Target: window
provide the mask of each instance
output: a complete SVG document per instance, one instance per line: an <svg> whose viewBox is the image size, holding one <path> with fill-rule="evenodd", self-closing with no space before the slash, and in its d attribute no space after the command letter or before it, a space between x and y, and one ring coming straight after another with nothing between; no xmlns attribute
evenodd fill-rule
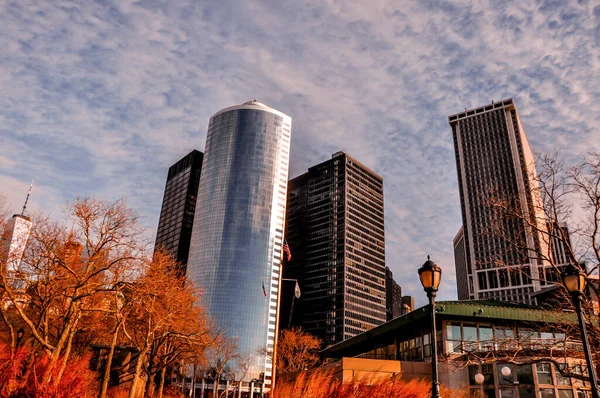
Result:
<svg viewBox="0 0 600 398"><path fill-rule="evenodd" d="M469 384L472 385L479 385L475 380L475 376L478 372L479 374L479 369L478 365L470 365L468 366L469 378Z"/></svg>
<svg viewBox="0 0 600 398"><path fill-rule="evenodd" d="M479 326L479 339L481 343L481 348L484 350L489 350L493 349L493 340L494 338L492 326Z"/></svg>
<svg viewBox="0 0 600 398"><path fill-rule="evenodd" d="M571 385L570 377L566 377L562 376L559 370L564 370L564 371L568 370L568 368L567 364L560 364L558 369L555 370L556 376L556 384L561 385Z"/></svg>
<svg viewBox="0 0 600 398"><path fill-rule="evenodd" d="M522 398L536 398L535 395L534 389L531 387L520 387L519 390L519 397Z"/></svg>
<svg viewBox="0 0 600 398"><path fill-rule="evenodd" d="M514 398L515 396L515 392L514 388L503 388L499 389L499 397L502 398Z"/></svg>
<svg viewBox="0 0 600 398"><path fill-rule="evenodd" d="M480 290L489 288L487 286L487 281L485 272L481 272L477 274L478 276L479 288Z"/></svg>
<svg viewBox="0 0 600 398"><path fill-rule="evenodd" d="M462 341L461 334L461 328L460 324L455 324L449 323L446 328L447 340L447 349L448 353L452 353L461 352L461 339Z"/></svg>
<svg viewBox="0 0 600 398"><path fill-rule="evenodd" d="M484 364L483 363L481 372L484 377L484 382L483 384L487 385L494 384L494 364Z"/></svg>
<svg viewBox="0 0 600 398"><path fill-rule="evenodd" d="M536 366L538 381L539 384L547 384L551 385L553 384L552 380L551 365L550 363L537 363Z"/></svg>
<svg viewBox="0 0 600 398"><path fill-rule="evenodd" d="M519 383L522 384L533 384L533 377L532 366L530 365L520 365L518 366L517 367L517 378Z"/></svg>
<svg viewBox="0 0 600 398"><path fill-rule="evenodd" d="M514 383L515 373L516 367L512 364L508 364L498 363L497 366L497 373L498 383L501 385L513 385ZM502 373L502 368L507 367L511 370L511 374L508 376L504 376Z"/></svg>
<svg viewBox="0 0 600 398"><path fill-rule="evenodd" d="M574 396L572 390L558 390L558 398L574 398Z"/></svg>
<svg viewBox="0 0 600 398"><path fill-rule="evenodd" d="M540 398L555 398L554 390L552 389L540 389Z"/></svg>

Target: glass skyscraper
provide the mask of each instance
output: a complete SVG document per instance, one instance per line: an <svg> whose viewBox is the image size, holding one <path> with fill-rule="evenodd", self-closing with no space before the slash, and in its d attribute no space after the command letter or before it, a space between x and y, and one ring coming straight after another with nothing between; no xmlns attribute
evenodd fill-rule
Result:
<svg viewBox="0 0 600 398"><path fill-rule="evenodd" d="M263 377L266 385L271 384L273 368L271 358L274 347L280 266L282 252L291 128L290 117L257 101L249 102L221 110L210 119L206 143L188 263L188 275L203 291L201 300L217 326L229 337L236 340L239 352L248 360L249 368L244 380Z"/></svg>

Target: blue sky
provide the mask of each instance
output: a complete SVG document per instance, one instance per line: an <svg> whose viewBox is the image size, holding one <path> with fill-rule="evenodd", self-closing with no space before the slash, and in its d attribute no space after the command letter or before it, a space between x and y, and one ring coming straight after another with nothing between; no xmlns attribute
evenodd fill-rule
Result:
<svg viewBox="0 0 600 398"><path fill-rule="evenodd" d="M416 271L429 254L444 270L441 299L456 299L452 240L461 223L453 147L447 115L513 96L532 147L537 153L559 151L568 162L600 148L600 1L314 1L106 1L90 2L0 0L0 191L7 195L14 211L21 207L31 178L37 178L30 209L58 215L65 201L89 194L114 199L125 195L153 236L158 217L167 168L193 148L203 150L209 117L220 109L256 98L293 117L290 178L343 149L384 177L385 195L387 262L404 291L425 302Z"/></svg>

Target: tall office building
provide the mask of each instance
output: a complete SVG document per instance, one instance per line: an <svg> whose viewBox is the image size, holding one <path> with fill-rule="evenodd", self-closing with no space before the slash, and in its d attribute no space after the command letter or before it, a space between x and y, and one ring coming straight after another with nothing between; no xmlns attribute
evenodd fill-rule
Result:
<svg viewBox="0 0 600 398"><path fill-rule="evenodd" d="M19 275L21 268L21 263L30 234L33 223L30 218L21 214L14 214L11 219L7 222L6 227L7 234L6 238L3 242L2 255L6 260L6 269L8 278L14 288L19 288L24 287L23 280Z"/></svg>
<svg viewBox="0 0 600 398"><path fill-rule="evenodd" d="M195 211L203 157L202 152L194 150L169 168L157 231L155 250L161 247L168 251L181 265L184 274L187 263Z"/></svg>
<svg viewBox="0 0 600 398"><path fill-rule="evenodd" d="M270 385L272 381L272 366L271 357L274 346L277 312L277 302L283 239L291 128L290 117L257 101L249 102L221 110L210 119L207 136L188 263L188 276L204 291L201 300L208 313L225 334L236 341L240 353L248 358L249 369L245 377L246 381L264 376L265 384Z"/></svg>
<svg viewBox="0 0 600 398"><path fill-rule="evenodd" d="M526 225L530 222L542 231L545 226L544 216L538 213L541 205L536 178L534 159L518 115L516 107L512 99L502 101L449 116L454 141L463 225L454 240L455 261L459 299L495 299L533 304L531 293L540 290L539 276L545 263L535 253L540 251L545 252L547 248L540 235ZM515 208L527 217L527 224L523 219L503 217L488 204L488 197L497 194L510 199ZM491 226L501 226L500 233Z"/></svg>
<svg viewBox="0 0 600 398"><path fill-rule="evenodd" d="M333 154L332 159L310 168L308 173L290 180L288 199L286 237L293 255L292 260L284 265L284 277L298 279L302 292L301 298L295 301L291 325L302 325L304 330L322 339L325 345L334 344L359 334L386 321L383 178L343 152ZM282 291L282 307L286 312L290 306L286 304L293 295L293 284L284 284ZM283 312L281 326L288 324L289 314Z"/></svg>
<svg viewBox="0 0 600 398"><path fill-rule="evenodd" d="M389 321L402 315L403 314L402 310L403 306L402 293L400 285L393 279L393 272L387 266L385 269L385 274L386 278L385 282L386 294L386 321Z"/></svg>

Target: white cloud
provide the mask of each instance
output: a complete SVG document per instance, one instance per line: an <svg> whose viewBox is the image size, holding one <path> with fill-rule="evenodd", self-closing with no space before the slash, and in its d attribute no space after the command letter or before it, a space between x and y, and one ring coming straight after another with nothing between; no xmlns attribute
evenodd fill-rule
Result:
<svg viewBox="0 0 600 398"><path fill-rule="evenodd" d="M511 4L497 1L451 2L330 2L253 2L230 4L226 2L159 1L82 3L36 2L1 3L0 8L0 46L4 49L0 65L0 160L1 190L20 199L15 180L25 187L33 174L47 190L40 190L40 202L52 210L73 196L91 194L114 198L126 195L151 230L156 225L167 167L193 148L203 149L208 118L221 108L256 98L293 116L291 176L298 175L342 148L385 178L387 259L402 286L418 286L416 271L428 253L444 270L444 298L455 294L452 240L461 223L453 148L446 115L495 100L514 96L533 150L548 152L560 147L569 160L600 147L596 128L600 121L600 40L598 15L590 2L543 3L526 1Z"/></svg>

